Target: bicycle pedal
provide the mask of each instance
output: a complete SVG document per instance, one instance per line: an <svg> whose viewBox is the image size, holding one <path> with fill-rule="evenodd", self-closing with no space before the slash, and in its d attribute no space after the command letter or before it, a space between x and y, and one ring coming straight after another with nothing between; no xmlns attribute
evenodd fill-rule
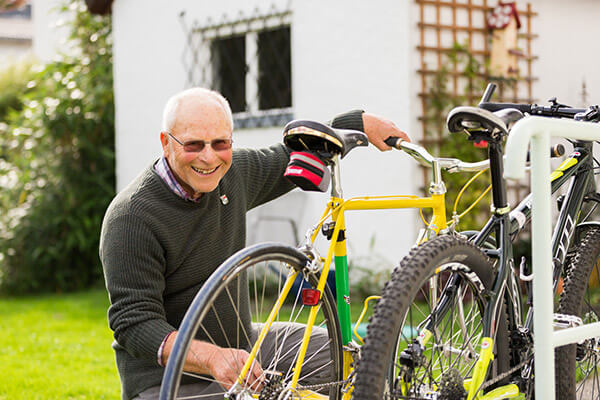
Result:
<svg viewBox="0 0 600 400"><path fill-rule="evenodd" d="M564 329L583 325L583 322L581 318L575 315L562 314L554 313L553 316L553 326L558 329Z"/></svg>

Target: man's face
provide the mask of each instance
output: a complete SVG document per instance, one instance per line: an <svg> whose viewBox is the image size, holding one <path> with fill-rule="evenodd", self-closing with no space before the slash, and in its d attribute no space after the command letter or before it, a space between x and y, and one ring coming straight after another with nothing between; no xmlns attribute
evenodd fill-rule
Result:
<svg viewBox="0 0 600 400"><path fill-rule="evenodd" d="M216 151L208 142L218 139L232 139L232 128L226 113L220 103L209 97L202 98L187 98L182 100L178 109L175 122L170 133L180 142L185 144L194 141L205 141L205 147L200 152L186 152L183 146L177 142L165 132L161 132L161 139L164 155L178 181L193 198L198 198L201 194L210 192L216 189L219 182L231 166L232 158L232 149Z"/></svg>

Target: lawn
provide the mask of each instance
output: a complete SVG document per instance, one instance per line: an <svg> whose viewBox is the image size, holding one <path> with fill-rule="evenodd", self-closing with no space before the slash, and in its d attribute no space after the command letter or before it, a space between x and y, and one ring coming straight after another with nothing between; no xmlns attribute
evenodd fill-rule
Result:
<svg viewBox="0 0 600 400"><path fill-rule="evenodd" d="M72 294L19 297L0 297L0 330L2 337L2 346L0 346L0 400L17 399L118 399L120 395L120 387L111 346L112 334L107 325L106 314L108 302L105 290L94 290L88 292Z"/></svg>
<svg viewBox="0 0 600 400"><path fill-rule="evenodd" d="M0 331L3 339L0 348L0 400L29 399L120 399L120 385L111 347L112 333L108 327L106 317L108 299L105 290L98 289L82 293L45 295L21 297L0 297ZM363 305L357 301L352 306L352 320L356 321Z"/></svg>

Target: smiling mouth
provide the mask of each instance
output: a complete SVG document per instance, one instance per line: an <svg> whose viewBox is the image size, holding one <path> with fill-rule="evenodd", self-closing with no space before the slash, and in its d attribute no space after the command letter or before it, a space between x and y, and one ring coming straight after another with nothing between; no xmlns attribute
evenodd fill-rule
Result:
<svg viewBox="0 0 600 400"><path fill-rule="evenodd" d="M192 166L191 168L196 172L201 175L209 175L213 173L219 168L218 166L214 168L210 169L202 169Z"/></svg>

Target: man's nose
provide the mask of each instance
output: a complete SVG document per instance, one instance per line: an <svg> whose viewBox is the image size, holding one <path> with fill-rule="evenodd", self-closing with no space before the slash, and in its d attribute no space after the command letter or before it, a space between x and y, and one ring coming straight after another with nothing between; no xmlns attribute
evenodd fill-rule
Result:
<svg viewBox="0 0 600 400"><path fill-rule="evenodd" d="M203 149L199 152L198 153L197 157L201 160L208 161L212 161L219 158L216 152L212 147L210 144L206 144Z"/></svg>

